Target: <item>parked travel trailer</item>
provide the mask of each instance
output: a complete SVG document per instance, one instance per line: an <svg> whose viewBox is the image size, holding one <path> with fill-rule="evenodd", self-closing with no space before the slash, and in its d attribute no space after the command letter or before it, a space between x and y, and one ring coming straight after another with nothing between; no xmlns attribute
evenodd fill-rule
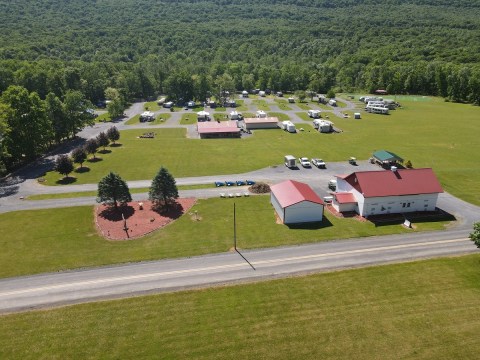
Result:
<svg viewBox="0 0 480 360"><path fill-rule="evenodd" d="M149 111L144 111L140 116L140 122L150 122L155 120L155 115L154 113Z"/></svg>
<svg viewBox="0 0 480 360"><path fill-rule="evenodd" d="M256 117L259 118L266 118L267 116L266 112L262 110L258 110L256 113Z"/></svg>
<svg viewBox="0 0 480 360"><path fill-rule="evenodd" d="M335 99L331 99L328 101L328 105L336 107L334 106L337 106L337 101Z"/></svg>
<svg viewBox="0 0 480 360"><path fill-rule="evenodd" d="M158 101L157 99L157 103L160 107L161 106L166 102L166 98L164 97L160 98Z"/></svg>
<svg viewBox="0 0 480 360"><path fill-rule="evenodd" d="M166 108L172 108L174 104L172 103L174 102L169 101L171 102L167 102L163 104L163 107Z"/></svg>
<svg viewBox="0 0 480 360"><path fill-rule="evenodd" d="M295 168L297 167L296 160L295 156L291 155L286 155L284 161L286 167L291 168Z"/></svg>
<svg viewBox="0 0 480 360"><path fill-rule="evenodd" d="M288 100L289 103L295 103L295 99L293 97L289 97Z"/></svg>
<svg viewBox="0 0 480 360"><path fill-rule="evenodd" d="M232 111L229 116L231 120L240 120L242 119L242 115L236 111Z"/></svg>
<svg viewBox="0 0 480 360"><path fill-rule="evenodd" d="M296 133L296 128L294 124L290 121L283 121L282 124L282 129L291 133Z"/></svg>
<svg viewBox="0 0 480 360"><path fill-rule="evenodd" d="M372 106L368 106L364 109L368 112L378 114L389 114L389 109L385 107Z"/></svg>
<svg viewBox="0 0 480 360"><path fill-rule="evenodd" d="M320 115L321 111L319 110L308 110L308 112L307 113L310 118L314 118L315 119L320 117Z"/></svg>
<svg viewBox="0 0 480 360"><path fill-rule="evenodd" d="M321 120L315 119L313 122L313 124L314 128L323 133L329 133L333 131L333 123L330 121L325 120Z"/></svg>
<svg viewBox="0 0 480 360"><path fill-rule="evenodd" d="M357 112L355 113L354 114L354 119L361 119L361 114Z"/></svg>
<svg viewBox="0 0 480 360"><path fill-rule="evenodd" d="M242 97L244 98L248 98L248 91L244 90L243 92L242 90Z"/></svg>
<svg viewBox="0 0 480 360"><path fill-rule="evenodd" d="M260 97L265 97L266 95L265 91L259 91L258 94Z"/></svg>
<svg viewBox="0 0 480 360"><path fill-rule="evenodd" d="M210 121L210 114L208 112L204 111L201 111L197 113L197 118L198 122Z"/></svg>

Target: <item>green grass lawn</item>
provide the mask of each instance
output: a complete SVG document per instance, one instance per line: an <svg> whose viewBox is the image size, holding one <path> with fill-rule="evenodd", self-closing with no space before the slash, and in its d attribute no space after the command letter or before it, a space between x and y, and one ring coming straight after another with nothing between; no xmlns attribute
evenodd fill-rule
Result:
<svg viewBox="0 0 480 360"><path fill-rule="evenodd" d="M154 101L150 102L146 102L144 105L144 110L153 111L158 111L163 108L162 106L158 105L157 101Z"/></svg>
<svg viewBox="0 0 480 360"><path fill-rule="evenodd" d="M308 105L310 104L308 102L304 102L296 101L296 103L295 103L300 109L308 111L308 110L312 109L312 107Z"/></svg>
<svg viewBox="0 0 480 360"><path fill-rule="evenodd" d="M270 109L270 108L266 100L264 99L256 99L252 101L252 104L256 106L257 108L257 110L269 111Z"/></svg>
<svg viewBox="0 0 480 360"><path fill-rule="evenodd" d="M335 126L343 130L342 134L323 136L315 132L305 132L292 137L280 130L256 132L254 136L244 139L188 140L183 129L156 129L157 137L153 139L137 139L143 130L122 131L120 141L124 146L112 149L112 153L103 155L104 160L89 165L92 171L77 175L77 183L95 183L111 170L118 172L126 180L150 179L163 164L175 177L238 173L270 166L281 163L286 153L313 155L311 148L321 152L326 161L341 161L353 155L359 159L368 159L374 151L382 149L393 151L405 159L412 161L414 167L432 167L446 190L466 200L480 205L480 169L474 156L480 152L480 143L478 139L480 108L469 105L448 103L436 98L430 101L416 102L403 102L403 107L386 116L362 112L362 120L334 118ZM54 185L60 177L59 173L51 172L46 175L47 185ZM218 158L224 158L226 154L235 154L235 161L217 161Z"/></svg>
<svg viewBox="0 0 480 360"><path fill-rule="evenodd" d="M275 98L274 100L275 102L278 106L280 110L287 111L292 110L292 108L288 106L288 104L287 100L283 99L281 99Z"/></svg>
<svg viewBox="0 0 480 360"><path fill-rule="evenodd" d="M1 316L0 339L0 357L6 359L154 359L346 359L369 360L400 359L476 359L480 350L480 287L480 255L456 257L320 274L242 285L220 287L63 307L56 309L6 315Z"/></svg>
<svg viewBox="0 0 480 360"><path fill-rule="evenodd" d="M186 114L182 114L180 122L181 125L187 125L196 124L197 122L197 114L195 113L184 113Z"/></svg>
<svg viewBox="0 0 480 360"><path fill-rule="evenodd" d="M138 114L134 116L125 122L125 125L130 125L139 124L140 122L140 114Z"/></svg>
<svg viewBox="0 0 480 360"><path fill-rule="evenodd" d="M305 121L312 122L313 120L314 119L310 118L306 112L296 112L295 114L303 120Z"/></svg>
<svg viewBox="0 0 480 360"><path fill-rule="evenodd" d="M146 124L151 125L158 125L162 124L166 121L171 117L171 113L161 113L156 116L155 120L151 122L147 122ZM140 124L140 115L135 115L135 116L128 120L125 124L127 125L131 125Z"/></svg>
<svg viewBox="0 0 480 360"><path fill-rule="evenodd" d="M162 229L142 238L130 241L107 241L98 235L93 220L92 206L36 210L0 214L0 246L2 250L0 254L0 277L5 277L63 270L82 267L165 258L182 257L227 251L232 247L233 203L236 202L237 239L239 248L257 248L314 242L341 238L358 237L396 233L408 233L415 231L443 229L446 222L414 222L417 230L408 230L398 224L375 227L373 223L368 222L364 223L353 219L339 219L327 214L324 222L291 228L276 223L269 196L253 196L246 198L225 199L219 198L198 200L190 212L196 210L201 220L197 222L188 214Z"/></svg>
<svg viewBox="0 0 480 360"><path fill-rule="evenodd" d="M244 100L238 99L239 100L235 100L237 105L235 109L236 111L240 112L244 111L248 111L248 107L245 105Z"/></svg>
<svg viewBox="0 0 480 360"><path fill-rule="evenodd" d="M68 198L89 197L97 195L97 191L82 191L80 192L56 193L46 194L42 194L32 195L25 198L28 200L36 200L59 199ZM177 185L177 190L186 190L203 189L215 187L215 184L194 184L192 185ZM130 194L144 193L148 192L150 188L130 188Z"/></svg>
<svg viewBox="0 0 480 360"><path fill-rule="evenodd" d="M280 120L278 121L285 121L290 120L290 116L284 113L276 112L269 112L268 115L270 117L276 117Z"/></svg>
<svg viewBox="0 0 480 360"><path fill-rule="evenodd" d="M99 123L102 122L111 122L112 120L108 112L101 114L95 118L95 122Z"/></svg>

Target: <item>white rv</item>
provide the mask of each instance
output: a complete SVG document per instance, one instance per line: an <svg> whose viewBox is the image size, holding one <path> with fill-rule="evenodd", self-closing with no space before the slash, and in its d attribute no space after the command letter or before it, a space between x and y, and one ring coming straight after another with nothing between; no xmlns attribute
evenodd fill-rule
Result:
<svg viewBox="0 0 480 360"><path fill-rule="evenodd" d="M290 121L283 121L282 124L282 129L291 133L296 133L296 128L294 124Z"/></svg>
<svg viewBox="0 0 480 360"><path fill-rule="evenodd" d="M307 113L310 118L312 118L316 119L320 117L320 115L321 111L319 110L308 110L308 112Z"/></svg>
<svg viewBox="0 0 480 360"><path fill-rule="evenodd" d="M262 110L258 110L256 113L256 117L259 118L266 118L267 116L266 112Z"/></svg>
<svg viewBox="0 0 480 360"><path fill-rule="evenodd" d="M260 97L265 97L266 95L265 91L259 91L258 94Z"/></svg>

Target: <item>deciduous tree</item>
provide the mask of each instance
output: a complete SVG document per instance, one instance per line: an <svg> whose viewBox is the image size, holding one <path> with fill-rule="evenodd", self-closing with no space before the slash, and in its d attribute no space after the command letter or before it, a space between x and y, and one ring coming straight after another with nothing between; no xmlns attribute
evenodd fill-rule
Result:
<svg viewBox="0 0 480 360"><path fill-rule="evenodd" d="M64 155L61 155L57 156L55 164L55 170L66 177L73 171L74 167L72 159L67 155L62 154Z"/></svg>
<svg viewBox="0 0 480 360"><path fill-rule="evenodd" d="M113 142L114 145L120 138L120 133L116 127L114 126L113 126L108 129L106 134L109 140Z"/></svg>
<svg viewBox="0 0 480 360"><path fill-rule="evenodd" d="M478 249L479 247L480 249L480 222L476 222L473 226L473 231L469 236L470 240L474 242Z"/></svg>
<svg viewBox="0 0 480 360"><path fill-rule="evenodd" d="M85 144L85 150L88 154L92 154L93 155L93 159L96 159L96 153L99 147L98 142L96 138L92 138L88 140L87 141Z"/></svg>
<svg viewBox="0 0 480 360"><path fill-rule="evenodd" d="M103 150L105 151L105 147L109 145L109 139L105 133L106 132L100 132L96 138L97 140L98 145L103 147L104 148Z"/></svg>
<svg viewBox="0 0 480 360"><path fill-rule="evenodd" d="M111 172L101 180L98 185L97 201L105 203L112 207L112 204L116 210L118 207L118 203L124 204L132 200L130 192L127 183L117 174Z"/></svg>
<svg viewBox="0 0 480 360"><path fill-rule="evenodd" d="M80 164L81 169L87 157L87 155L86 150L82 147L77 147L71 152L73 162L76 163Z"/></svg>

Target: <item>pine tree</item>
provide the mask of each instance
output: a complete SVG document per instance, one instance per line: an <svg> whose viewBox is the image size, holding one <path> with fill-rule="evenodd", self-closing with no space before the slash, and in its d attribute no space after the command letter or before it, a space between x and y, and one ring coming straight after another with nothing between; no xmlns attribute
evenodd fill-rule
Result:
<svg viewBox="0 0 480 360"><path fill-rule="evenodd" d="M56 171L65 176L66 178L73 171L74 167L72 159L67 155L60 155L56 158L55 167Z"/></svg>
<svg viewBox="0 0 480 360"><path fill-rule="evenodd" d="M120 133L118 130L115 126L108 128L106 135L107 134L108 139L113 142L113 144L120 139Z"/></svg>
<svg viewBox="0 0 480 360"><path fill-rule="evenodd" d="M87 157L87 154L84 148L82 147L78 147L74 149L71 154L73 162L76 163L80 164L81 169Z"/></svg>
<svg viewBox="0 0 480 360"><path fill-rule="evenodd" d="M167 169L162 166L157 174L152 181L152 184L149 191L149 198L153 203L155 207L160 208L164 205L167 210L169 205L169 203L173 200L178 198L178 191L174 177L169 173Z"/></svg>
<svg viewBox="0 0 480 360"><path fill-rule="evenodd" d="M118 203L124 204L132 200L130 192L127 183L117 174L111 172L101 180L98 185L98 190L97 201L105 203L109 205L109 206L113 205L116 210L118 207Z"/></svg>

